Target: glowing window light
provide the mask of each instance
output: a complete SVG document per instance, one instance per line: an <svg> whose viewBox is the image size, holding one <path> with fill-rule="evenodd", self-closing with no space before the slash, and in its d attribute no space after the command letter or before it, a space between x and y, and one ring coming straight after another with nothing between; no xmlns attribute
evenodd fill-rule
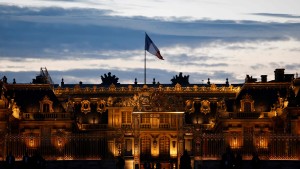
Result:
<svg viewBox="0 0 300 169"><path fill-rule="evenodd" d="M268 148L268 141L266 137L261 136L257 138L257 143L256 141L257 145L256 143L257 148L261 148L264 149Z"/></svg>

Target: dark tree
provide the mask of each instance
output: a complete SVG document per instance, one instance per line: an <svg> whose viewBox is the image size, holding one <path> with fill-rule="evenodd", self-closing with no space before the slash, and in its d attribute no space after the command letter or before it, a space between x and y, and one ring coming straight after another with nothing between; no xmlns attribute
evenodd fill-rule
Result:
<svg viewBox="0 0 300 169"><path fill-rule="evenodd" d="M257 152L254 152L253 155L251 162L251 165L253 169L260 169L260 160L258 155Z"/></svg>
<svg viewBox="0 0 300 169"><path fill-rule="evenodd" d="M179 77L178 75L174 76L173 77L171 80L172 84L175 85L178 83L178 84L183 85L188 85L189 83L189 75L185 76L187 75L183 76L181 71L179 74Z"/></svg>
<svg viewBox="0 0 300 169"><path fill-rule="evenodd" d="M117 163L116 164L116 168L119 169L124 169L125 163L124 159L120 156L118 156Z"/></svg>
<svg viewBox="0 0 300 169"><path fill-rule="evenodd" d="M221 169L233 169L234 161L235 158L233 153L230 147L231 146L227 146L226 148L226 152L222 155L221 164Z"/></svg>
<svg viewBox="0 0 300 169"><path fill-rule="evenodd" d="M13 169L14 167L15 162L15 158L12 153L11 151L7 156L6 159L6 168L9 169Z"/></svg>
<svg viewBox="0 0 300 169"><path fill-rule="evenodd" d="M108 74L104 74L104 76L101 76L102 82L101 84L105 85L109 85L114 84L115 85L120 84L118 82L119 78L117 78L114 74L112 77L111 72L108 72Z"/></svg>
<svg viewBox="0 0 300 169"><path fill-rule="evenodd" d="M189 155L188 154L187 150L186 149L180 159L180 169L192 169L191 164L191 159Z"/></svg>

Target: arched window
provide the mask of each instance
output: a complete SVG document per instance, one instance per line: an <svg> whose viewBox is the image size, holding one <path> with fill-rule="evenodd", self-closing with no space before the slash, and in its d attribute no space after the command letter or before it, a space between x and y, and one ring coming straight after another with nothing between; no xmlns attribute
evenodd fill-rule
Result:
<svg viewBox="0 0 300 169"><path fill-rule="evenodd" d="M145 158L143 159L151 157L151 138L147 136L142 136L140 139L141 156L141 158Z"/></svg>
<svg viewBox="0 0 300 169"><path fill-rule="evenodd" d="M168 158L170 155L170 141L169 137L165 136L161 137L159 139L159 156L162 158Z"/></svg>

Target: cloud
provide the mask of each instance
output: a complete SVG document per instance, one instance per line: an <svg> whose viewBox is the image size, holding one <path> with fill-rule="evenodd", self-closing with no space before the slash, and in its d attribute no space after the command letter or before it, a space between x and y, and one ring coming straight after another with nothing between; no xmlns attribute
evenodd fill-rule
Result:
<svg viewBox="0 0 300 169"><path fill-rule="evenodd" d="M267 65L261 64L257 64L250 67L255 70L259 70L265 67Z"/></svg>
<svg viewBox="0 0 300 169"><path fill-rule="evenodd" d="M272 17L285 18L300 18L300 16L298 15L285 14L271 13L253 13L253 15L264 16Z"/></svg>
<svg viewBox="0 0 300 169"><path fill-rule="evenodd" d="M290 71L291 71L295 70L294 71L299 71L300 64L299 63L295 63L293 64L288 64L284 66L284 67ZM293 73L294 73L295 72L293 72Z"/></svg>
<svg viewBox="0 0 300 169"><path fill-rule="evenodd" d="M142 68L138 69L133 69L130 74L128 71L105 69L75 69L66 71L62 71L48 70L53 82L59 85L63 77L65 84L77 84L81 81L85 84L102 84L101 76L110 72L118 77L121 84L134 84L135 78L137 78L138 84L144 84L144 76L143 71L145 71ZM212 74L205 72L199 73L189 72L183 72L184 75L189 75L189 80L191 84L198 83L196 84L206 83L208 78L210 78L211 83L225 84L227 77L230 82L240 83L242 79L236 79L236 77L230 72L219 71ZM179 72L175 71L162 70L158 69L147 69L147 83L151 84L154 77L156 82L163 84L171 84L171 79L175 76L179 74ZM37 71L28 71L24 72L4 72L6 73L0 72L0 76L3 77L4 75L8 78L8 82L12 83L15 78L17 83L31 83L35 76L40 73Z"/></svg>
<svg viewBox="0 0 300 169"><path fill-rule="evenodd" d="M0 74L7 74L11 77L17 77L17 82L27 82L35 76L35 71L42 67L47 67L55 83L59 83L63 76L67 83L77 83L81 80L85 83L99 83L99 77L105 73L111 72L120 78L121 83L133 83L134 78L138 78L139 83L143 83L144 47L145 30L159 48L165 60L161 61L154 56L147 53L147 80L150 84L153 78L162 83L170 83L170 79L179 72L190 74L190 83L201 83L203 79L211 78L212 83L225 83L225 78L229 78L230 82L237 83L242 82L246 74L252 74L259 77L260 72L273 72L275 68L286 66L294 70L297 68L292 63L299 57L300 31L300 23L283 23L234 20L193 20L175 17L170 20L163 17L125 16L111 15L113 11L106 9L101 9L49 7L22 7L1 5L0 10L0 55L1 59ZM16 75L19 73L24 76Z"/></svg>

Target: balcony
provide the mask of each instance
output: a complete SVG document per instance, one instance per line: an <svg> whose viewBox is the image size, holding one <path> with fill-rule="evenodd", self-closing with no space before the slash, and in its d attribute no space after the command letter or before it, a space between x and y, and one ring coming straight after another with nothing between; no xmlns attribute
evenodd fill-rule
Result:
<svg viewBox="0 0 300 169"><path fill-rule="evenodd" d="M123 123L122 125L121 123L121 128L126 129L131 129L132 128L132 124Z"/></svg>
<svg viewBox="0 0 300 169"><path fill-rule="evenodd" d="M103 130L107 129L107 124L80 124L79 128L82 130Z"/></svg>
<svg viewBox="0 0 300 169"><path fill-rule="evenodd" d="M234 113L236 112L230 112L228 117L230 118L237 119L257 119L261 117L261 113L259 112L240 112ZM264 115L263 117L265 117Z"/></svg>
<svg viewBox="0 0 300 169"><path fill-rule="evenodd" d="M145 123L143 124L144 123L140 124L140 128L143 129L151 129L151 124L149 123Z"/></svg>
<svg viewBox="0 0 300 169"><path fill-rule="evenodd" d="M170 124L168 123L160 123L159 126L159 128L164 129L169 129L170 128Z"/></svg>
<svg viewBox="0 0 300 169"><path fill-rule="evenodd" d="M23 119L26 120L66 120L71 118L70 115L71 114L63 113L23 113Z"/></svg>
<svg viewBox="0 0 300 169"><path fill-rule="evenodd" d="M140 125L140 129L150 129L148 130L153 129L159 129L168 130L172 130L176 129L176 125L172 125L169 123L161 123L153 125L154 124L148 123L141 123Z"/></svg>

